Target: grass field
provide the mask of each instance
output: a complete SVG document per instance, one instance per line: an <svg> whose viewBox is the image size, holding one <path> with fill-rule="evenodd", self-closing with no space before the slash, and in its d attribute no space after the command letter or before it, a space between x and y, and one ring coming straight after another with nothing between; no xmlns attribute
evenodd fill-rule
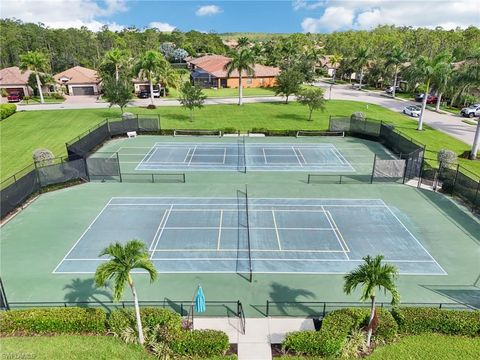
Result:
<svg viewBox="0 0 480 360"><path fill-rule="evenodd" d="M439 359L446 360L462 359L463 360L478 359L478 354L480 354L480 338L472 338L447 336L436 334L423 334L425 335L409 336L405 337L393 344L376 349L372 355L367 358L374 360L380 359L399 360L409 359L430 360L435 360Z"/></svg>
<svg viewBox="0 0 480 360"><path fill-rule="evenodd" d="M161 115L163 128L180 128L213 129L232 127L245 131L254 128L283 129L327 129L329 115L347 116L357 111L363 111L368 117L392 123L401 131L418 141L427 145L428 156L434 158L434 153L442 148L448 148L460 154L469 149L468 145L446 134L434 130L427 126L423 132L416 131L416 121L400 114L376 105L352 101L330 100L327 104L325 112L314 112L312 121L307 121L307 108L296 103L285 104L281 103L268 103L246 104L241 107L234 105L223 105L207 106L195 112L194 121L189 121L189 114L185 109L178 107L160 107L153 111L142 108L129 108L128 111L141 114L157 113ZM107 117L118 117L120 113L119 109L110 109L61 110L18 112L0 123L0 155L2 162L0 171L2 181L32 162L31 153L37 148L49 148L57 157L66 155L65 143L93 126ZM476 174L480 174L480 161L475 162L459 159L462 165Z"/></svg>
<svg viewBox="0 0 480 360"><path fill-rule="evenodd" d="M217 90L211 89L203 89L203 93L209 98L213 98L234 97L238 96L238 88L222 88ZM243 97L256 96L275 96L275 88L265 88L262 87L258 88L243 88ZM178 91L174 89L171 89L168 98L172 98L175 99L179 97Z"/></svg>
<svg viewBox="0 0 480 360"><path fill-rule="evenodd" d="M139 360L156 359L149 355L141 346L124 344L118 339L113 337L99 336L64 336L40 337L20 337L4 338L0 340L2 358L21 359L52 360L59 359L82 360L132 359ZM5 353L12 356L7 358Z"/></svg>

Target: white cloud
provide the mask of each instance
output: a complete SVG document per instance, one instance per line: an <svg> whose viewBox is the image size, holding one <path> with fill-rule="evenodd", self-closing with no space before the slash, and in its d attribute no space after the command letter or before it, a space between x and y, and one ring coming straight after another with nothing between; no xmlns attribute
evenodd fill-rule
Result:
<svg viewBox="0 0 480 360"><path fill-rule="evenodd" d="M217 14L222 12L222 10L219 6L215 5L206 5L198 8L195 13L198 16L208 16Z"/></svg>
<svg viewBox="0 0 480 360"><path fill-rule="evenodd" d="M163 32L170 32L174 30L175 28L175 26L173 26L167 23L159 22L151 22L149 25L150 28L155 28Z"/></svg>
<svg viewBox="0 0 480 360"><path fill-rule="evenodd" d="M25 22L42 23L51 28L78 28L85 26L93 31L98 31L104 25L108 25L111 30L120 30L125 27L114 22L102 21L99 19L111 16L120 12L124 12L128 10L127 4L126 0L104 0L101 6L96 0L17 0L13 1L2 1L1 8L1 18L15 18Z"/></svg>
<svg viewBox="0 0 480 360"><path fill-rule="evenodd" d="M357 0L328 0L310 3L303 0L293 2L294 9L309 9L315 14L320 14L320 17L306 17L301 24L304 32L329 32L337 30L354 29L371 29L377 26L386 24L391 25L433 28L440 26L446 29L465 28L471 25L480 26L480 11L478 5L478 0L425 0L421 1ZM312 6L322 3L323 9L318 8L314 11ZM338 11L339 7L345 9L348 13L343 14Z"/></svg>
<svg viewBox="0 0 480 360"><path fill-rule="evenodd" d="M316 1L296 0L292 0L292 5L294 10L307 9L311 10L320 7L324 6L326 1L325 0L321 1Z"/></svg>
<svg viewBox="0 0 480 360"><path fill-rule="evenodd" d="M354 19L354 10L343 7L328 7L325 11L321 17L317 19L313 18L305 18L302 23L302 28L304 32L316 33L322 31L322 30L333 31L342 29L351 25Z"/></svg>

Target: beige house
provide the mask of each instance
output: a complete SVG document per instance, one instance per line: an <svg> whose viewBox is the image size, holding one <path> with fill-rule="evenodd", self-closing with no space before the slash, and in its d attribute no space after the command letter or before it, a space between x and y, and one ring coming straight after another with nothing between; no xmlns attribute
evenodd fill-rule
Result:
<svg viewBox="0 0 480 360"><path fill-rule="evenodd" d="M76 66L54 75L54 78L58 86L65 87L67 94L75 96L80 95L98 95L101 90L101 80L98 76L97 71L80 66Z"/></svg>
<svg viewBox="0 0 480 360"><path fill-rule="evenodd" d="M188 67L192 70L191 75L191 79L195 85L205 88L237 88L239 84L239 75L238 71L234 71L229 75L224 67L230 62L231 58L221 55L208 55L193 59L187 61ZM271 87L276 85L276 78L280 73L280 69L276 67L265 66L260 64L254 64L254 75L250 76L242 72L242 86L247 88L264 87Z"/></svg>
<svg viewBox="0 0 480 360"><path fill-rule="evenodd" d="M33 90L28 84L28 80L30 75L33 71L27 70L23 72L16 66L0 69L0 89L5 89L8 94L18 94L22 98L25 96L33 96ZM47 85L42 85L42 89L43 93L47 93L51 91L51 86Z"/></svg>

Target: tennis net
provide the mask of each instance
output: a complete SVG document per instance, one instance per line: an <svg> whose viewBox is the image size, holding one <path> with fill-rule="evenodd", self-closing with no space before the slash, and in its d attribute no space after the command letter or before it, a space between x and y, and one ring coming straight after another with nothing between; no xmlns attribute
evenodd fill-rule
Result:
<svg viewBox="0 0 480 360"><path fill-rule="evenodd" d="M303 130L299 130L301 131L297 131L296 136L297 137L317 136L338 137L345 137L345 132L341 131L317 131Z"/></svg>
<svg viewBox="0 0 480 360"><path fill-rule="evenodd" d="M249 282L252 282L253 278L252 264L251 249L250 231L249 214L249 207L248 192L248 188L246 184L245 189L245 197L246 217L247 237L248 258L249 272Z"/></svg>
<svg viewBox="0 0 480 360"><path fill-rule="evenodd" d="M175 129L174 132L174 136L212 136L221 137L222 135L222 131L218 130L193 130L179 129Z"/></svg>

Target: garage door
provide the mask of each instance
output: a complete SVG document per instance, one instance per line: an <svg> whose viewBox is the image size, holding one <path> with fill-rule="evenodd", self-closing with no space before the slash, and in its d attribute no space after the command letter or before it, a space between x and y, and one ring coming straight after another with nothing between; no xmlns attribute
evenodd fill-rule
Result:
<svg viewBox="0 0 480 360"><path fill-rule="evenodd" d="M73 87L73 95L94 95L94 87L92 86L84 86L80 87Z"/></svg>

